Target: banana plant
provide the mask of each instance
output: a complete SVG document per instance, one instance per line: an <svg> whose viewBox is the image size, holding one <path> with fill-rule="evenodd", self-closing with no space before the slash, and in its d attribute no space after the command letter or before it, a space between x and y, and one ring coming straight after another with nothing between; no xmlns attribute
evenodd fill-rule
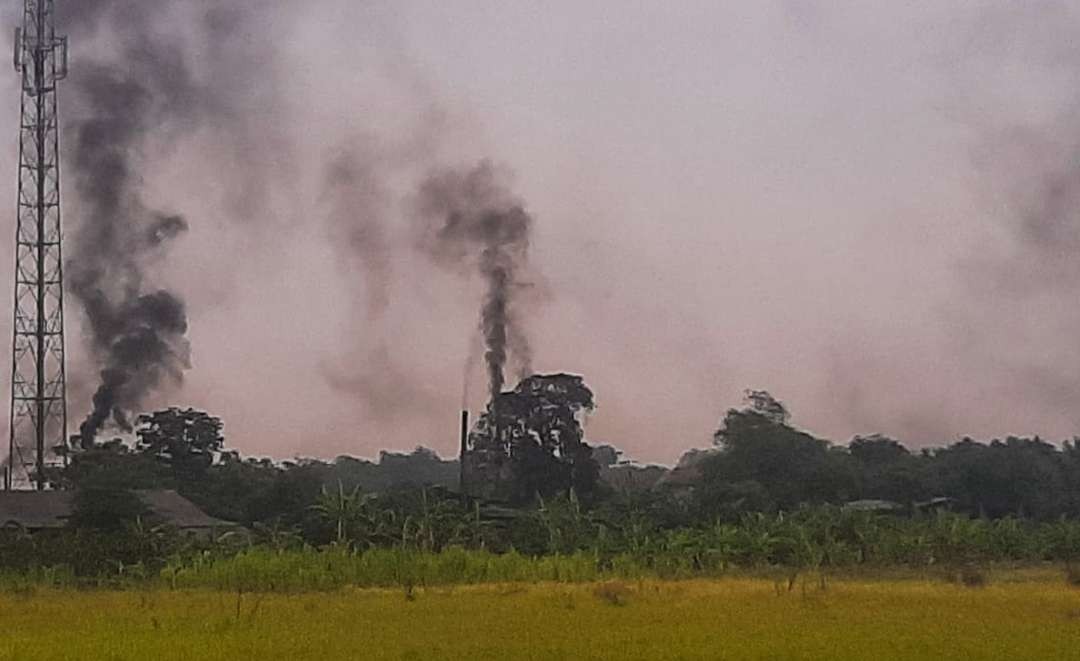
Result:
<svg viewBox="0 0 1080 661"><path fill-rule="evenodd" d="M347 492L339 480L336 490L331 491L323 487L317 503L311 506L325 521L332 525L335 531L335 544L341 546L350 546L356 544L367 547L375 544L382 533L382 525L383 514L374 507L374 494L362 493L359 487Z"/></svg>

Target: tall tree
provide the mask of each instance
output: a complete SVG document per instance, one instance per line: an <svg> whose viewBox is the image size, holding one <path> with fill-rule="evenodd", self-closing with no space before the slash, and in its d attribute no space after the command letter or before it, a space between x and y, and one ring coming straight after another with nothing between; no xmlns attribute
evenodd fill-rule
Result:
<svg viewBox="0 0 1080 661"><path fill-rule="evenodd" d="M224 446L221 420L202 411L172 407L149 414L139 415L135 432L137 437L136 448L140 454L154 458L170 467L178 480L202 478Z"/></svg>
<svg viewBox="0 0 1080 661"><path fill-rule="evenodd" d="M742 409L729 409L713 439L720 451L703 462L702 472L706 485L704 492L718 492L708 486L740 485L740 490L753 494L758 484L774 503L781 508L789 508L802 503L838 501L847 498L854 489L854 477L846 452L789 425L787 408L767 392L750 390L746 395L746 406Z"/></svg>
<svg viewBox="0 0 1080 661"><path fill-rule="evenodd" d="M600 471L585 440L578 414L595 408L593 394L580 376L564 374L532 375L522 380L514 390L502 393L491 402L470 435L472 451L466 459L466 472L470 491L520 502L530 501L538 494L545 497L573 489L581 496L589 496L595 489Z"/></svg>

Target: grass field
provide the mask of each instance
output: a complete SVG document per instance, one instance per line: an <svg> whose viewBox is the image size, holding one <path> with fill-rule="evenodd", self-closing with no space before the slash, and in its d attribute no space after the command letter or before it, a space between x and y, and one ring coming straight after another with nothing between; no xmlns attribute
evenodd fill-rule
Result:
<svg viewBox="0 0 1080 661"><path fill-rule="evenodd" d="M0 651L1 659L442 659L1047 659L1080 659L1080 591L1057 580L1012 576L978 589L930 581L833 581L823 592L813 580L789 591L766 579L739 578L666 582L654 580L572 584L551 583L501 584L404 590L357 589L293 594L192 590L60 591L28 589L0 596L0 621L4 630Z"/></svg>

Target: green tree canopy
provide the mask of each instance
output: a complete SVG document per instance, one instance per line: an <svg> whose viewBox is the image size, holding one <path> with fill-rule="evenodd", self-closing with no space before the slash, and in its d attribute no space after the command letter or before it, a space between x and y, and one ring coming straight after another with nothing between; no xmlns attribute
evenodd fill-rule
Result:
<svg viewBox="0 0 1080 661"><path fill-rule="evenodd" d="M204 412L189 408L182 410L176 407L138 416L135 432L137 438L136 449L142 455L152 457L169 466L176 475L189 478L203 475L213 463L216 455L224 448L223 426L221 420Z"/></svg>
<svg viewBox="0 0 1080 661"><path fill-rule="evenodd" d="M548 496L573 489L581 495L591 494L596 487L599 471L590 447L583 439L584 433L578 416L581 412L593 410L595 406L593 394L580 376L565 374L532 375L522 380L514 390L502 393L491 402L470 435L470 443L476 456L496 469L491 473L477 478L501 481L502 495L516 502L529 501L537 495ZM508 466L509 480L504 472L495 472Z"/></svg>
<svg viewBox="0 0 1080 661"><path fill-rule="evenodd" d="M753 483L760 485L778 507L789 508L799 504L843 500L854 487L854 475L845 452L788 424L789 415L786 407L767 392L748 390L744 409L729 409L713 440L721 451L703 462L702 473L707 485L740 485L740 492L756 493Z"/></svg>

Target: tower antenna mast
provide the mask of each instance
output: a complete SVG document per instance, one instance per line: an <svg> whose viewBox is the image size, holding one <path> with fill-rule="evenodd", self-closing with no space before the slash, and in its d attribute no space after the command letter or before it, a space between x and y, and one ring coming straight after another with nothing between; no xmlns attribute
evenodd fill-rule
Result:
<svg viewBox="0 0 1080 661"><path fill-rule="evenodd" d="M55 35L54 0L24 0L23 23L15 32L14 65L21 78L20 149L17 210L14 310L9 452L4 478L4 489L29 488L46 489L48 466L67 460L67 435L63 304L57 83L67 76L67 38Z"/></svg>

